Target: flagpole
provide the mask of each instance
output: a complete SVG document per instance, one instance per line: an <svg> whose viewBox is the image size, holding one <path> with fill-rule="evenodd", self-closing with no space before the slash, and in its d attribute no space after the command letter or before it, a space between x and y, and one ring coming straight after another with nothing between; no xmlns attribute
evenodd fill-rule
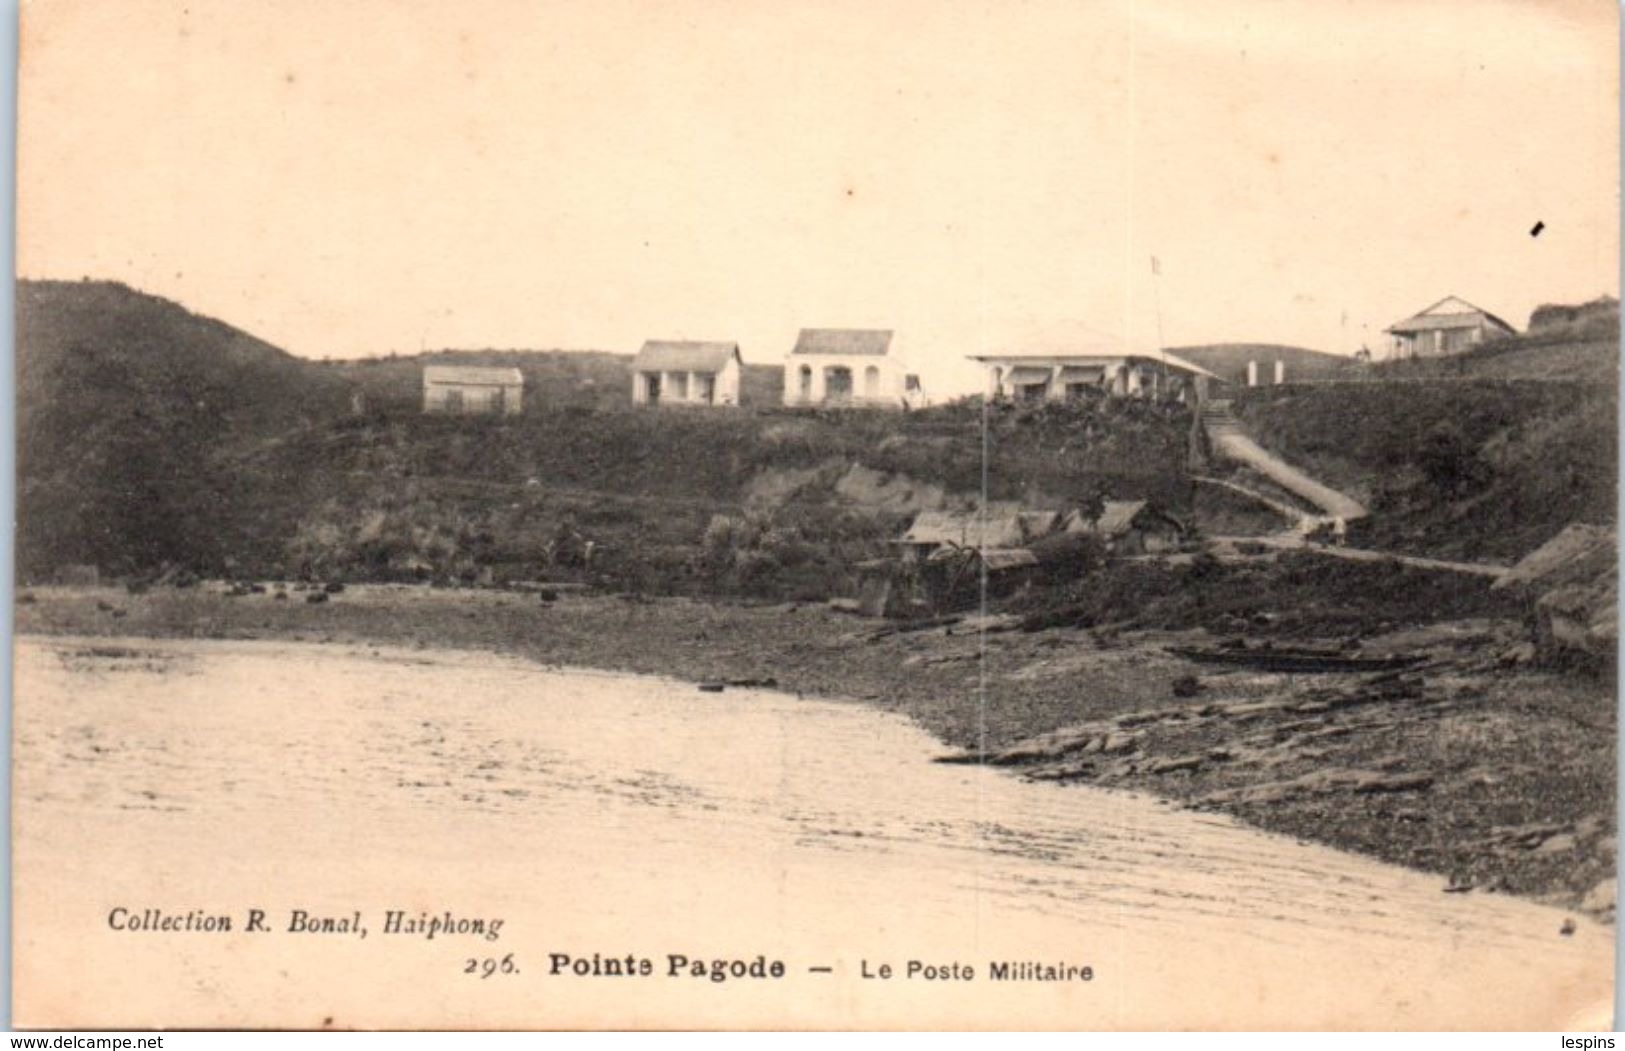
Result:
<svg viewBox="0 0 1625 1051"><path fill-rule="evenodd" d="M1157 321L1158 353L1162 376L1162 385L1165 393L1168 382L1168 370L1160 304L1160 260L1153 254L1150 258L1153 280L1154 307Z"/></svg>

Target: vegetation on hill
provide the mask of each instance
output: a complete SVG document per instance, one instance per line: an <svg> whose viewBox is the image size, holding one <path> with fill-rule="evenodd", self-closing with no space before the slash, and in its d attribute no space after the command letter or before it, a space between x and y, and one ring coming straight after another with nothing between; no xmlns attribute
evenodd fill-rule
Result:
<svg viewBox="0 0 1625 1051"><path fill-rule="evenodd" d="M509 419L427 417L411 412L369 414L244 449L237 460L240 476L264 480L244 497L231 545L241 571L359 579L473 579L483 571L519 578L575 576L640 590L822 599L853 587L853 563L880 555L921 507L970 503L984 488L980 407L966 404L916 412L748 412L593 410L540 411ZM1097 490L1179 506L1184 500L1182 461L1188 413L1143 402L1103 401L1079 407L988 413L986 497L1060 506Z"/></svg>
<svg viewBox="0 0 1625 1051"><path fill-rule="evenodd" d="M1368 505L1373 514L1350 530L1352 544L1462 559L1514 560L1539 546L1571 522L1612 523L1616 512L1619 322L1618 302L1607 297L1577 306L1545 305L1535 310L1528 334L1491 341L1460 355L1377 363L1362 373L1366 382L1237 391L1234 407L1258 441Z"/></svg>
<svg viewBox="0 0 1625 1051"><path fill-rule="evenodd" d="M487 576L588 578L626 589L804 598L849 592L855 562L882 554L916 510L992 500L1061 508L1097 496L1151 499L1178 513L1198 512L1184 467L1191 417L1184 408L1116 398L1031 408L966 401L915 412L782 410L771 368L747 371L747 397L759 407L729 410L633 409L627 357L598 353L483 351L336 364L298 360L236 329L115 283L23 282L19 285L19 573L28 582L81 562L127 578L178 568L206 574L453 581ZM1368 382L1238 389L1236 410L1260 441L1374 509L1353 539L1372 546L1466 558L1516 558L1573 521L1611 522L1614 509L1616 382L1551 377L1553 362L1575 354L1616 376L1617 354L1601 340L1573 341L1618 313L1606 305L1545 312L1539 332L1461 356L1471 370L1535 369L1542 381L1433 374L1425 369L1362 372ZM527 376L526 412L515 418L425 417L417 408L423 363L443 360L518 366ZM1264 345L1225 345L1241 361Z"/></svg>
<svg viewBox="0 0 1625 1051"><path fill-rule="evenodd" d="M1373 513L1350 533L1352 543L1406 552L1467 559L1512 560L1531 551L1573 521L1606 523L1614 521L1617 461L1617 393L1613 384L1519 380L1417 380L1261 389L1244 392L1233 406L1261 443L1365 503Z"/></svg>
<svg viewBox="0 0 1625 1051"><path fill-rule="evenodd" d="M218 523L233 514L235 479L219 471L211 453L225 443L251 441L333 416L344 403L343 385L298 359L219 321L193 314L173 303L108 282L21 281L16 297L18 444L18 567L26 579L67 563L91 563L114 572L130 572L166 562L208 562L220 558L215 535Z"/></svg>
<svg viewBox="0 0 1625 1051"><path fill-rule="evenodd" d="M1189 415L1180 409L1112 400L1032 410L990 409L985 443L979 402L916 412L632 409L627 358L595 353L470 352L338 364L301 361L232 328L115 284L24 282L19 286L21 573L24 581L46 579L65 564L90 563L113 575L136 577L174 568L203 574L319 576L330 579L472 580L484 574L588 578L644 590L819 597L850 587L852 562L882 553L917 509L989 498L1061 505L1090 493L1153 498L1177 508L1185 501L1182 466ZM427 417L417 409L422 365L429 359L518 366L527 375L527 411L515 418ZM778 397L758 368L745 376L769 405Z"/></svg>
<svg viewBox="0 0 1625 1051"><path fill-rule="evenodd" d="M1529 335L1538 337L1559 336L1577 340L1617 338L1619 331L1619 300L1609 296L1604 296L1579 305L1557 304L1543 304L1532 311L1529 323Z"/></svg>

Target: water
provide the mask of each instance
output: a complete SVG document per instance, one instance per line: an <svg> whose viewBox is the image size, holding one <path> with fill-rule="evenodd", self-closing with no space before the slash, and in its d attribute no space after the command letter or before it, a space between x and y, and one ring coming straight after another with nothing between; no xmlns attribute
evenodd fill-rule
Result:
<svg viewBox="0 0 1625 1051"><path fill-rule="evenodd" d="M734 689L717 695L656 679L549 670L503 657L245 642L30 639L18 643L15 778L18 1022L54 1026L631 1026L1376 1027L1575 1028L1604 1024L1612 989L1612 930L1586 923L1562 937L1563 913L1503 896L1441 894L1441 881L1119 793L1031 784L993 770L928 763L942 748L904 720L860 707ZM142 933L109 929L111 909L230 915L231 933ZM389 911L504 920L498 939L385 934ZM671 956L784 962L782 979L667 978ZM1092 981L990 981L992 962L1030 960L1091 967ZM552 975L554 955L588 959L649 958L650 978ZM293 910L361 921L368 935L288 933ZM907 977L909 960L975 971L969 982ZM273 932L242 930L248 908L264 909Z"/></svg>

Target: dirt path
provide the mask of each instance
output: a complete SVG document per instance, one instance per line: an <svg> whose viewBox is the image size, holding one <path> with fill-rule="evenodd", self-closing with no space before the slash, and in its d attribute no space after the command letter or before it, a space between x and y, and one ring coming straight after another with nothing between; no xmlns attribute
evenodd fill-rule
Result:
<svg viewBox="0 0 1625 1051"><path fill-rule="evenodd" d="M1241 429L1241 425L1230 411L1228 401L1219 400L1208 403L1203 410L1203 423L1214 451L1224 458L1250 467L1269 478L1281 487L1320 508L1329 516L1347 521L1367 516L1368 512L1364 506L1346 495L1323 484L1260 446Z"/></svg>
<svg viewBox="0 0 1625 1051"><path fill-rule="evenodd" d="M1277 550L1312 549L1315 553L1347 560L1376 563L1390 560L1414 568L1434 571L1460 573L1498 580L1508 572L1506 567L1483 563L1461 562L1406 555L1368 549L1343 547L1325 544L1311 544L1301 535L1289 532L1271 535L1238 537L1217 536L1209 539L1216 547L1233 549L1239 544L1261 545Z"/></svg>
<svg viewBox="0 0 1625 1051"><path fill-rule="evenodd" d="M1313 524L1316 518L1282 501L1274 499L1249 487L1227 479L1203 475L1191 475L1191 481L1224 489L1242 496L1276 513L1295 528L1302 529Z"/></svg>

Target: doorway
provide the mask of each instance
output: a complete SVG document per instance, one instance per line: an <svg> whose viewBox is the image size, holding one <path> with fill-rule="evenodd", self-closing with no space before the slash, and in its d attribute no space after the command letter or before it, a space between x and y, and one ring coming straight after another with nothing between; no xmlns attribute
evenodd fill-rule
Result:
<svg viewBox="0 0 1625 1051"><path fill-rule="evenodd" d="M853 393L853 375L849 368L842 366L830 366L825 369L825 401L835 403L851 401Z"/></svg>

